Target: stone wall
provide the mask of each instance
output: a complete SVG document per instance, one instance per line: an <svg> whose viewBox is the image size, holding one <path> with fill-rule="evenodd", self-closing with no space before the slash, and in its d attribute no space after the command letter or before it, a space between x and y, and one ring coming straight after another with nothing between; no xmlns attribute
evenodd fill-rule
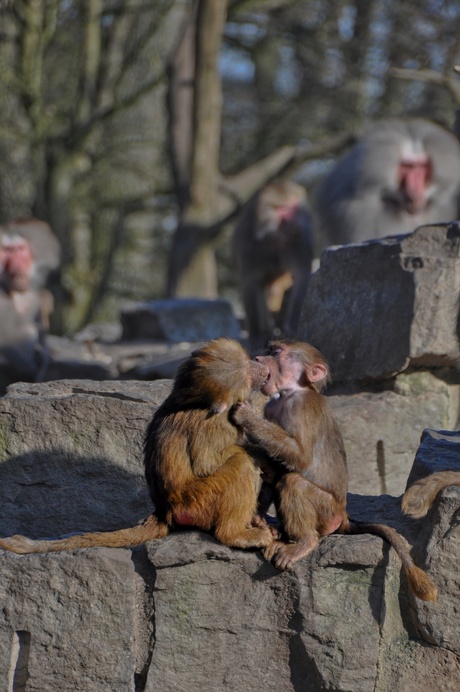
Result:
<svg viewBox="0 0 460 692"><path fill-rule="evenodd" d="M395 552L376 536L329 536L290 573L279 573L256 551L231 550L200 531L180 532L136 550L94 549L38 556L18 556L0 551L0 691L119 692L271 691L400 692L456 692L460 687L459 585L458 576L460 488L445 489L426 518L419 522L401 516L400 497L410 471L410 481L434 470L459 468L460 434L454 433L459 411L456 341L453 337L460 281L458 224L419 229L412 235L326 251L306 301L301 335L327 353L338 381L329 398L345 440L350 470L349 512L354 519L389 523L410 541L417 564L426 569L439 589L438 603L420 603L410 594ZM152 510L143 474L142 447L144 430L153 413L170 390L171 382L63 380L39 384L15 384L0 402L0 535L23 533L32 537L56 536L78 531L114 529L134 524Z"/></svg>
<svg viewBox="0 0 460 692"><path fill-rule="evenodd" d="M349 495L349 512L357 519L384 521L399 528L413 545L418 565L425 566L440 590L437 604L420 603L409 593L396 555L382 540L374 536L332 536L324 539L311 557L300 562L291 573L279 573L256 551L231 550L201 532L180 532L136 550L95 549L39 556L21 556L0 552L0 690L31 690L69 692L151 692L221 690L244 692L290 690L382 691L415 689L456 691L460 685L460 640L457 627L458 581L456 561L460 531L456 518L460 505L459 489L447 489L423 523L401 517L398 498ZM170 382L63 382L14 386L0 402L0 467L0 533L23 532L33 536L52 536L77 530L117 528L137 521L151 510L143 478L141 459L142 433L153 411L169 390ZM446 440L455 453L460 440L454 436ZM439 440L428 434L428 443L439 444Z"/></svg>
<svg viewBox="0 0 460 692"><path fill-rule="evenodd" d="M459 349L455 335L460 287L460 223L419 227L412 234L385 238L360 244L327 248L322 254L320 268L312 277L303 309L299 334L325 354L331 364L335 385L332 389L331 403L344 438L350 472L350 490L363 493L400 495L403 491L423 427L450 429L457 427L460 412L458 363Z"/></svg>

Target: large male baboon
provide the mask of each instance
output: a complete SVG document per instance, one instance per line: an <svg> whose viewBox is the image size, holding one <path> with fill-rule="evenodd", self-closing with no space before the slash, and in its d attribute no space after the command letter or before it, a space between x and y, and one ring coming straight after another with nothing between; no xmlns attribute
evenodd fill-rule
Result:
<svg viewBox="0 0 460 692"><path fill-rule="evenodd" d="M322 245L330 245L362 242L369 239L412 232L417 226L440 222L447 222L457 219L460 185L460 145L455 136L437 124L421 119L394 119L374 124L355 146L344 155L318 186L315 202L319 238Z"/></svg>

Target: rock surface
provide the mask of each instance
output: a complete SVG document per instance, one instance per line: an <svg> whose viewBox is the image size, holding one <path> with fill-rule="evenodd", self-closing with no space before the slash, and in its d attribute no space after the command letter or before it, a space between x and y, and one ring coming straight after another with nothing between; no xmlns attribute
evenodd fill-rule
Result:
<svg viewBox="0 0 460 692"><path fill-rule="evenodd" d="M230 690L238 692L320 690L376 692L455 691L460 688L460 644L458 624L458 576L460 488L445 490L427 517L421 523L401 516L399 497L349 495L349 512L355 519L382 521L398 528L413 545L418 565L425 566L440 590L437 604L424 604L411 597L394 551L376 536L332 536L322 540L318 549L288 573L279 573L256 551L231 550L199 531L177 533L137 551L98 549L39 556L19 556L0 552L0 678L0 691L125 692L165 692L182 689L192 692ZM33 536L54 535L75 530L115 528L135 522L152 510L143 479L141 452L143 431L154 410L169 390L170 382L74 382L15 385L0 402L0 531L3 536L16 530ZM427 432L433 445L431 455L438 458L438 471L448 450L448 469L459 456L460 436Z"/></svg>
<svg viewBox="0 0 460 692"><path fill-rule="evenodd" d="M171 381L156 381L154 385L142 382L98 382L77 380L34 384L19 383L12 386L7 396L0 399L0 466L1 530L4 535L21 531L34 537L65 534L74 531L86 531L96 528L106 530L137 522L151 511L151 503L144 479L142 449L144 431L156 407L170 391Z"/></svg>
<svg viewBox="0 0 460 692"><path fill-rule="evenodd" d="M304 305L299 332L300 337L312 343L328 357L336 380L363 380L389 377L406 369L409 365L440 366L454 363L459 354L454 332L460 281L460 223L456 223L419 227L411 235L389 237L385 239L361 244L328 248L322 253L320 269L312 276Z"/></svg>
<svg viewBox="0 0 460 692"><path fill-rule="evenodd" d="M457 423L460 408L459 387L431 372L416 371L409 374L400 374L393 383L392 389L378 392L363 391L345 395L333 395L328 398L343 437L348 461L350 491L366 494L384 494L399 495L403 493L420 439L421 432L424 428L453 429Z"/></svg>
<svg viewBox="0 0 460 692"><path fill-rule="evenodd" d="M169 299L138 303L126 306L121 312L122 335L124 339L140 339L145 338L165 340L172 343L184 341L202 341L223 336L238 338L240 334L240 328L237 320L233 314L230 303L222 299L211 300L197 299Z"/></svg>
<svg viewBox="0 0 460 692"><path fill-rule="evenodd" d="M1 553L1 579L0 652L1 690L33 690L45 692L90 692L98 690L133 690L136 658L136 651L133 640L136 616L136 591L134 567L129 551L98 549L58 555L30 556L19 556Z"/></svg>

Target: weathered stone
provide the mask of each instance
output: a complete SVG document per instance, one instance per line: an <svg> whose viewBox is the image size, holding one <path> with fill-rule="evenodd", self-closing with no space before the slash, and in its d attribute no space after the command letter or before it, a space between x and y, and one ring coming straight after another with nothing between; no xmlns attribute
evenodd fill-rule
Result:
<svg viewBox="0 0 460 692"><path fill-rule="evenodd" d="M85 332L81 333L80 337L73 340L63 337L49 336L48 341L51 349L52 359L44 377L46 381L60 379L95 379L102 380L124 378L122 379L147 380L169 378L174 377L178 367L202 342L181 341L177 343L161 341L153 341L147 338L128 341L104 341L90 338L93 333L97 337L97 325L93 325L95 330L89 329L86 335L88 339L84 340Z"/></svg>
<svg viewBox="0 0 460 692"><path fill-rule="evenodd" d="M363 392L345 395L331 395L328 399L342 434L348 459L350 491L368 494L388 493L392 495L399 495L404 492L407 480L420 439L421 432L428 423L435 428L453 428L458 420L459 410L459 387L448 383L428 372L421 371L397 376L393 391L385 391L377 393Z"/></svg>
<svg viewBox="0 0 460 692"><path fill-rule="evenodd" d="M46 371L44 378L49 381L67 379L77 379L108 380L115 376L113 369L102 363L95 360L91 361L62 359L58 357L51 361Z"/></svg>
<svg viewBox="0 0 460 692"><path fill-rule="evenodd" d="M458 658L460 654L460 631L458 627L458 596L460 589L460 581L458 569L458 556L460 552L460 526L458 520L460 508L460 487L452 486L440 492L428 514L421 520L411 520L418 533L415 545L414 557L418 562L426 565L438 585L439 598L436 604L423 603L415 600L413 605L418 629L423 639L428 643L446 652L446 659L450 669L451 653ZM423 431L421 443L408 482L408 486L417 480L431 473L446 470L460 471L460 432L427 430ZM444 689L444 685L440 683L439 689Z"/></svg>
<svg viewBox="0 0 460 692"><path fill-rule="evenodd" d="M134 692L135 652L133 642L136 614L136 594L133 564L129 550L99 549L58 555L32 556L19 556L4 553L0 554L0 691L24 690L75 692Z"/></svg>
<svg viewBox="0 0 460 692"><path fill-rule="evenodd" d="M231 690L236 692L318 690L387 692L391 689L453 692L460 688L460 643L457 610L459 586L457 564L460 534L456 519L460 504L460 490L445 490L428 516L420 522L401 515L399 497L348 495L348 511L355 520L384 522L398 529L413 545L417 564L427 569L441 593L437 604L422 604L410 594L397 557L385 542L374 536L329 536L290 572L280 574L255 551L232 550L196 530L177 533L137 551L99 549L41 556L18 556L0 552L0 690L61 690L65 692L111 692ZM154 410L170 389L170 382L96 382L68 381L35 385L17 384L0 403L0 508L0 533L14 531L34 535L129 525L151 510L141 468L143 431ZM424 388L407 382L388 400L405 427L403 399L423 396ZM430 433L432 458L446 454L445 434ZM378 403L374 415L383 416Z"/></svg>
<svg viewBox="0 0 460 692"><path fill-rule="evenodd" d="M232 551L199 533L180 537L176 536L149 545L149 556L157 571L155 604L156 622L156 642L146 686L148 692L159 690L170 692L186 687L190 692L206 689L248 692L259 690L302 689L373 690L377 671L379 639L379 616L385 570L381 541L370 536L330 538L324 541L311 559L303 561L294 572L281 574L254 552ZM339 631L336 623L339 618L347 622L348 627ZM350 630L355 644L350 645ZM343 569L344 559L348 569Z"/></svg>
<svg viewBox="0 0 460 692"><path fill-rule="evenodd" d="M425 429L422 434L413 465L407 481L407 488L416 481L430 474L447 470L460 471L460 433L458 430L452 431L447 430Z"/></svg>
<svg viewBox="0 0 460 692"><path fill-rule="evenodd" d="M458 626L458 597L460 590L460 580L458 568L458 557L460 553L460 527L458 521L458 515L460 508L460 487L450 487L441 492L428 516L419 527L420 537L417 545L416 558L424 560L434 577L439 588L439 601L434 604L415 602L414 607L419 630L424 640L430 644L453 653L458 657L460 656L460 630ZM456 467L460 470L460 464Z"/></svg>
<svg viewBox="0 0 460 692"><path fill-rule="evenodd" d="M197 299L171 299L131 304L123 308L120 315L123 339L137 339L141 338L162 339L170 342L193 341L201 341L224 336L238 338L240 331L238 322L232 311L230 303L222 299L211 300Z"/></svg>
<svg viewBox="0 0 460 692"><path fill-rule="evenodd" d="M452 223L436 226L424 226L405 236L396 236L361 244L329 248L322 255L320 268L311 279L301 318L299 335L314 345L328 357L336 379L341 381L388 377L404 370L411 364L437 366L454 362L458 356L458 346L454 336L457 307L456 303L460 287L460 223Z"/></svg>
<svg viewBox="0 0 460 692"><path fill-rule="evenodd" d="M73 531L106 530L133 524L151 512L151 505L144 478L142 447L143 435L156 407L170 391L170 382L141 383L131 382L97 382L76 380L34 384L19 383L10 387L8 395L0 400L0 531L4 536L21 531L33 537L65 534Z"/></svg>
<svg viewBox="0 0 460 692"><path fill-rule="evenodd" d="M460 487L452 486L444 490L439 494L427 516L420 522L415 522L419 528L416 557L424 560L436 578L440 594L438 602L433 604L415 602L414 606L418 627L422 637L430 644L446 652L446 659L450 653L460 656L460 631L458 627L458 595L460 588L460 582L458 568L458 557L460 550L460 526L458 522L458 516L460 509ZM408 481L408 485L431 473L446 470L460 471L460 436L458 432L427 430L423 432L421 444Z"/></svg>

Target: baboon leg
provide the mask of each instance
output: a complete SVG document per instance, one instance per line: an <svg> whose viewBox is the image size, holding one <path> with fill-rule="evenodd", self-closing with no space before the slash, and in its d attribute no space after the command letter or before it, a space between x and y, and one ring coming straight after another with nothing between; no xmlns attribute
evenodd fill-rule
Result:
<svg viewBox="0 0 460 692"><path fill-rule="evenodd" d="M231 448L231 455L222 467L212 476L206 479L213 483L216 490L215 497L215 513L214 534L217 539L228 546L239 548L261 548L269 545L273 539L272 531L266 526L251 526L253 519L257 512L257 497L260 486L260 473L255 467L252 460L245 451L235 446Z"/></svg>
<svg viewBox="0 0 460 692"><path fill-rule="evenodd" d="M295 563L313 551L318 546L320 535L326 535L337 529L342 520L341 513L336 511L334 499L331 494L320 489L313 485L299 474L294 472L286 474L277 484L276 489L279 497L278 508L282 523L289 542L276 541L264 551L264 556L268 559L272 559L276 567L281 570L291 569Z"/></svg>

